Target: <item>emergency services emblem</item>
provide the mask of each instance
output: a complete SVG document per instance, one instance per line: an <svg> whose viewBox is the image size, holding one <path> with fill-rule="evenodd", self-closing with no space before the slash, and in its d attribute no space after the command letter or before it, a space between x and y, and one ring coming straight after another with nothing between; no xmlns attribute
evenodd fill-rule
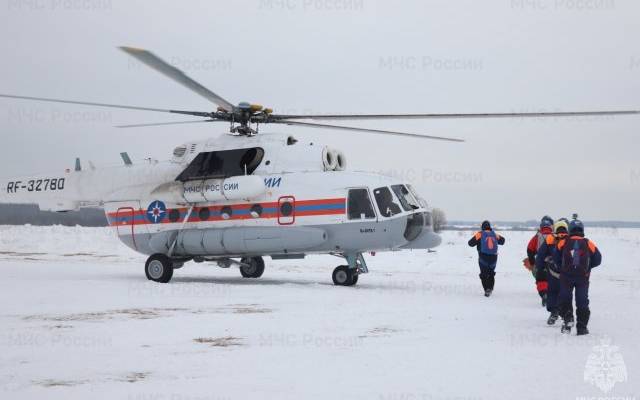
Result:
<svg viewBox="0 0 640 400"><path fill-rule="evenodd" d="M610 345L611 341L609 338L605 338L600 341L600 345L593 346L592 352L589 356L585 366L584 377L584 381L590 383L600 389L606 394L612 390L616 383L626 382L628 378L626 366L623 358L619 351L619 347Z"/></svg>
<svg viewBox="0 0 640 400"><path fill-rule="evenodd" d="M147 209L147 217L150 222L155 223L159 223L165 218L166 214L166 208L165 204L161 201L156 200L149 205Z"/></svg>

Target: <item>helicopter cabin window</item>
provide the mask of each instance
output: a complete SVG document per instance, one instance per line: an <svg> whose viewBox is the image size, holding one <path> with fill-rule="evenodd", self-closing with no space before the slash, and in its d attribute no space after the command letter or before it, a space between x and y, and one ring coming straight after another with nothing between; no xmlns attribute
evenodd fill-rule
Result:
<svg viewBox="0 0 640 400"><path fill-rule="evenodd" d="M176 222L179 220L181 215L179 210L175 209L171 209L168 216L170 221L172 222Z"/></svg>
<svg viewBox="0 0 640 400"><path fill-rule="evenodd" d="M206 221L208 220L210 216L210 212L209 208L205 207L199 210L198 215L201 221Z"/></svg>
<svg viewBox="0 0 640 400"><path fill-rule="evenodd" d="M264 156L264 150L261 148L250 148L246 149L238 149L207 152L203 152L197 155L194 159L178 177L176 180L183 182L198 179L204 179L227 178L232 176L251 175L261 163Z"/></svg>
<svg viewBox="0 0 640 400"><path fill-rule="evenodd" d="M286 201L282 203L280 207L280 214L285 217L288 217L292 215L293 211L293 206L291 202L287 201Z"/></svg>
<svg viewBox="0 0 640 400"><path fill-rule="evenodd" d="M392 194L388 187L381 187L374 190L374 194L380 213L385 217L390 217L397 214L401 213L402 211L399 205L395 202Z"/></svg>
<svg viewBox="0 0 640 400"><path fill-rule="evenodd" d="M421 208L420 206L413 196L409 191L404 185L393 185L391 187L402 206L405 211L410 211Z"/></svg>
<svg viewBox="0 0 640 400"><path fill-rule="evenodd" d="M348 218L351 220L372 219L376 218L375 214L368 190L369 189L353 189L349 190L348 201Z"/></svg>
<svg viewBox="0 0 640 400"><path fill-rule="evenodd" d="M261 217L263 213L263 209L262 205L258 204L254 204L251 208L250 211L250 215L254 218L259 218Z"/></svg>

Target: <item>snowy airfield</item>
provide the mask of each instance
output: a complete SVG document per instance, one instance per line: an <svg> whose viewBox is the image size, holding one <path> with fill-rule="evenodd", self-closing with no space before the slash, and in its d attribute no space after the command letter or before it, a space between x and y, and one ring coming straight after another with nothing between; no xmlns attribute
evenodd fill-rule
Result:
<svg viewBox="0 0 640 400"><path fill-rule="evenodd" d="M477 273L476 251L465 244L472 232L444 232L442 245L434 254L422 251L379 254L367 257L371 273L361 277L356 288L333 287L330 274L340 260L329 256L287 262L266 260L267 268L261 280L241 279L238 269L222 270L215 266L190 263L175 273L172 283L164 285L147 281L143 269L145 258L122 246L108 228L0 226L0 399L127 399L134 400L241 399L369 399L392 400L435 399L556 399L640 397L640 229L587 229L587 235L600 246L605 261L592 273L590 336L561 336L558 326L548 327L531 275L520 265L531 232L505 232L507 242L500 255L494 296L484 299ZM597 368L585 368L589 357L602 361ZM618 368L607 374L608 364ZM627 376L619 372L621 363Z"/></svg>

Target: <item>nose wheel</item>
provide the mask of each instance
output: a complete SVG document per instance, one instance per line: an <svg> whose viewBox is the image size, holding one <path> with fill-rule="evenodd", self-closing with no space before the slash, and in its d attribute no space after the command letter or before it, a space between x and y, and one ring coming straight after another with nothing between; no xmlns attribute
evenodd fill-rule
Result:
<svg viewBox="0 0 640 400"><path fill-rule="evenodd" d="M358 282L358 278L360 274L368 273L368 267L362 253L347 253L339 255L345 258L348 263L348 265L339 266L333 270L332 279L334 284L340 286L353 286Z"/></svg>
<svg viewBox="0 0 640 400"><path fill-rule="evenodd" d="M335 268L332 275L333 283L339 286L352 286L356 284L358 280L358 271L354 269L350 269L348 265L343 265Z"/></svg>

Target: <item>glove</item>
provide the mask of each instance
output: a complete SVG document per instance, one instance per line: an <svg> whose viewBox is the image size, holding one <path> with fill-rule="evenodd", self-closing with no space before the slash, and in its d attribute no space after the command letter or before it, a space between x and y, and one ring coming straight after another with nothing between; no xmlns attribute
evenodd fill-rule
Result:
<svg viewBox="0 0 640 400"><path fill-rule="evenodd" d="M532 271L535 265L531 263L528 257L523 259L523 264L526 269L530 271Z"/></svg>

